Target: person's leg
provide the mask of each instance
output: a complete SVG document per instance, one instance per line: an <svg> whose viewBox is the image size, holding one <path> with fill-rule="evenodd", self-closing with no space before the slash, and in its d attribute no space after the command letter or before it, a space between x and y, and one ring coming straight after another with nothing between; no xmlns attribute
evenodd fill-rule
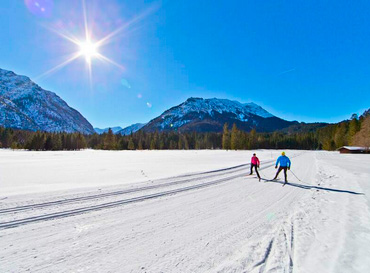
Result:
<svg viewBox="0 0 370 273"><path fill-rule="evenodd" d="M287 167L284 167L284 170L285 182L287 182Z"/></svg>
<svg viewBox="0 0 370 273"><path fill-rule="evenodd" d="M255 170L258 178L260 179L261 178L258 171L257 166L256 164L255 166Z"/></svg>
<svg viewBox="0 0 370 273"><path fill-rule="evenodd" d="M279 167L274 179L278 179L277 178L282 169L281 165L280 167Z"/></svg>
<svg viewBox="0 0 370 273"><path fill-rule="evenodd" d="M253 173L253 164L251 164L250 171L250 175L254 174Z"/></svg>

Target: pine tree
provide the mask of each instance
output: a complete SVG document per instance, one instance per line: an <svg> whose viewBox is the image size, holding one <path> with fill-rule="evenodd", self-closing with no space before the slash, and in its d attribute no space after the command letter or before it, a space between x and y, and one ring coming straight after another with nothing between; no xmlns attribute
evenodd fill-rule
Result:
<svg viewBox="0 0 370 273"><path fill-rule="evenodd" d="M184 148L185 150L189 150L189 144L186 136L184 136Z"/></svg>
<svg viewBox="0 0 370 273"><path fill-rule="evenodd" d="M174 140L170 140L170 145L169 149L173 150L177 148L178 146L177 144Z"/></svg>
<svg viewBox="0 0 370 273"><path fill-rule="evenodd" d="M128 144L128 150L135 150L135 145L132 138L130 138Z"/></svg>
<svg viewBox="0 0 370 273"><path fill-rule="evenodd" d="M159 142L159 149L162 150L165 148L165 144L163 139L161 138Z"/></svg>
<svg viewBox="0 0 370 273"><path fill-rule="evenodd" d="M81 133L77 133L77 135L75 137L75 148L76 150L85 149L87 147L85 138L84 137Z"/></svg>
<svg viewBox="0 0 370 273"><path fill-rule="evenodd" d="M112 150L116 149L117 144L116 142L116 138L111 128L110 127L107 133L104 137L104 149L107 150Z"/></svg>
<svg viewBox="0 0 370 273"><path fill-rule="evenodd" d="M230 146L231 150L237 150L239 148L238 145L238 130L236 124L234 123L232 128L231 135L231 142Z"/></svg>
<svg viewBox="0 0 370 273"><path fill-rule="evenodd" d="M359 122L357 114L353 114L350 122L349 123L349 127L348 132L349 142L352 143L353 138L355 134L359 131L360 131L361 127L360 122Z"/></svg>
<svg viewBox="0 0 370 273"><path fill-rule="evenodd" d="M138 146L138 150L143 150L143 144L141 139L139 139Z"/></svg>
<svg viewBox="0 0 370 273"><path fill-rule="evenodd" d="M45 150L49 151L53 149L53 144L51 135L48 135L45 142L44 147Z"/></svg>
<svg viewBox="0 0 370 273"><path fill-rule="evenodd" d="M229 148L230 150L230 137L228 129L228 125L229 124L225 123L223 128L222 145L222 149L228 150Z"/></svg>
<svg viewBox="0 0 370 273"><path fill-rule="evenodd" d="M336 131L334 136L335 148L333 149L341 147L347 144L346 134L347 132L347 125L344 121L337 126Z"/></svg>
<svg viewBox="0 0 370 273"><path fill-rule="evenodd" d="M128 148L128 142L123 136L119 141L119 149L123 150L127 150Z"/></svg>
<svg viewBox="0 0 370 273"><path fill-rule="evenodd" d="M181 138L180 136L178 143L178 149L181 150L183 149L183 143Z"/></svg>
<svg viewBox="0 0 370 273"><path fill-rule="evenodd" d="M150 150L155 150L156 148L156 142L154 138L153 138L150 143Z"/></svg>
<svg viewBox="0 0 370 273"><path fill-rule="evenodd" d="M62 147L61 134L57 133L58 134L53 134L52 137L52 141L53 145L52 150L62 150Z"/></svg>
<svg viewBox="0 0 370 273"><path fill-rule="evenodd" d="M249 140L249 145L250 149L256 149L257 147L257 138L256 133L257 135L256 129L253 128L250 133Z"/></svg>

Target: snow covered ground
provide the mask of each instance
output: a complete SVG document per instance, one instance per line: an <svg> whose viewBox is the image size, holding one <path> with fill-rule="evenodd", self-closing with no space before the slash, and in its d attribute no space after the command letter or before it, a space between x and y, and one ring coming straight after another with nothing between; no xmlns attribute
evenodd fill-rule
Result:
<svg viewBox="0 0 370 273"><path fill-rule="evenodd" d="M72 152L68 151L56 152L39 152L0 150L0 197L24 193L33 193L75 189L79 188L83 190L87 187L95 187L127 184L152 180L196 172L203 172L211 170L225 168L249 163L253 151L233 151L225 152L220 150L206 151L202 150L196 151L101 151L89 150ZM279 151L258 152L261 160L274 158L279 155Z"/></svg>
<svg viewBox="0 0 370 273"><path fill-rule="evenodd" d="M303 272L370 272L370 155L346 155L330 152L285 151L292 161L292 172L288 173L290 183L282 187L282 182L260 182L253 176L246 177L251 151L159 151L115 152L93 151L71 152L33 152L0 150L0 272ZM271 179L275 174L274 163L280 151L256 150L261 162L261 176Z"/></svg>

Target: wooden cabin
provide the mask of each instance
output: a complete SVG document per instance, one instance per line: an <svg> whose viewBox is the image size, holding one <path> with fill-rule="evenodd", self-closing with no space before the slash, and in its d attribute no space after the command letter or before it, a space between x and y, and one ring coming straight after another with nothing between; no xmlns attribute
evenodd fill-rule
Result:
<svg viewBox="0 0 370 273"><path fill-rule="evenodd" d="M348 146L344 146L337 149L340 153L344 153L349 154L349 153L356 154L370 153L370 147L364 147Z"/></svg>

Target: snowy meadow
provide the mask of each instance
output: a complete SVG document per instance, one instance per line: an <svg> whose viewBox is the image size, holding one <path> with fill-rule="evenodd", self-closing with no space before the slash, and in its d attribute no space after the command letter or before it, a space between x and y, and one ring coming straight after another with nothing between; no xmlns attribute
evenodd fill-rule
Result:
<svg viewBox="0 0 370 273"><path fill-rule="evenodd" d="M188 151L98 151L88 150L72 152L37 152L0 150L0 272L370 272L370 197L370 155L346 155L335 152L286 150L292 162L292 167L288 174L289 183L283 186L283 172L277 181L269 181L275 174L275 161L282 151L274 150L240 151L204 150ZM255 151L261 162L260 174L263 180L259 182L255 174L249 177L250 159Z"/></svg>

